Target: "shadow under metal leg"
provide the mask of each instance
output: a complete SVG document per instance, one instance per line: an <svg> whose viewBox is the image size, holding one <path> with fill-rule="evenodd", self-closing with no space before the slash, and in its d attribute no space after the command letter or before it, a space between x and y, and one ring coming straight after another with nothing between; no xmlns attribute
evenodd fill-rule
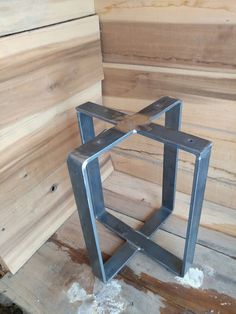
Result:
<svg viewBox="0 0 236 314"><path fill-rule="evenodd" d="M76 108L81 132L82 145L68 156L68 166L74 194L81 222L84 237L90 261L94 274L104 282L106 282L116 275L136 252L141 251L170 270L179 275L183 276L191 264L193 260L204 194L212 142L179 131L181 112L181 104L179 100L168 97L163 97L135 114L129 115L92 103L86 103ZM162 194L162 204L144 224L139 230L135 230L106 211L104 204L98 158L103 153L133 134L139 134L157 141L164 143L163 187ZM174 208L178 154L179 148L195 155L196 159L192 192L184 256L182 260L155 243L149 238L171 214ZM126 241L110 258L104 265L103 261L96 226L96 219ZM98 118L113 124L115 126L95 137L92 117ZM151 122L158 118L165 112L165 127Z"/></svg>

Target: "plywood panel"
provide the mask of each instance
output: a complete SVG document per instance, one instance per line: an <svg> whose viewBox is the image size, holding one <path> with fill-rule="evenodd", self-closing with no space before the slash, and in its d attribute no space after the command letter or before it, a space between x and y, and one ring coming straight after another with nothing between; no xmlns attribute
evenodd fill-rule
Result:
<svg viewBox="0 0 236 314"><path fill-rule="evenodd" d="M94 14L94 1L92 0L82 1L84 0L45 0L41 1L21 0L4 0L0 2L0 36L32 29L44 26L77 18L83 17L89 15Z"/></svg>

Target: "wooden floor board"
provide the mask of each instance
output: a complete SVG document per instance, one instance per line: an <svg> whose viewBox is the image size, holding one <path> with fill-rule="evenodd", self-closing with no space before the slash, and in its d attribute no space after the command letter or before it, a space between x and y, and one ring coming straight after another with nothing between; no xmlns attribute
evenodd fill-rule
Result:
<svg viewBox="0 0 236 314"><path fill-rule="evenodd" d="M30 313L80 313L84 308L107 311L107 306L120 306L116 313L143 313L145 309L150 308L149 313L184 313L189 312L197 314L202 313L234 313L236 306L236 283L233 275L236 271L235 246L232 237L201 227L199 241L197 245L193 268L198 269L203 272L204 277L202 286L198 289L189 288L178 283L174 275L141 253L135 255L124 270L110 283L120 291L114 296L111 292L111 286L103 286L93 275L90 268L77 212L69 218L48 242L44 244L22 268L14 275L5 275L0 281L0 292ZM175 217L165 224L162 229L156 232L153 237L154 241L180 256L182 252L184 242L183 235L183 221L178 218ZM97 223L101 248L107 259L123 242L99 223ZM114 210L108 209L111 213L135 228L141 225L142 221L117 212L117 208ZM86 301L79 300L71 302L69 291L72 286L79 288L78 294L83 291ZM101 296L108 292L107 296L111 301L103 302ZM211 249L210 242L214 243ZM105 189L110 189L108 184Z"/></svg>

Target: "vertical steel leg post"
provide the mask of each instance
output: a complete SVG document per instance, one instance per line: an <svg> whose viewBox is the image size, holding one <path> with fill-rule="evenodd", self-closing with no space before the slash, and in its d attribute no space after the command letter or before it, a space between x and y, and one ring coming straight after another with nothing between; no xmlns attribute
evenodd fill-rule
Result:
<svg viewBox="0 0 236 314"><path fill-rule="evenodd" d="M90 187L93 197L93 206L95 213L96 218L100 216L104 213L104 201L102 187L101 177L98 158L97 158L90 162L87 166L88 175ZM80 129L81 135L81 139L83 144L91 140L95 137L95 133L94 129L93 118L85 114L77 112L78 122Z"/></svg>
<svg viewBox="0 0 236 314"><path fill-rule="evenodd" d="M99 217L104 211L104 204L100 172L98 158L95 159L89 163L86 167L87 176L89 181L89 186L92 196L92 203L93 211L89 210L88 199L84 183L84 179L82 171L82 163L76 158L76 154L72 153L68 159L68 166L77 207L80 217L81 225L88 252L91 265L96 276L103 281L106 281L105 272L96 227L96 222L95 218ZM80 128L81 138L83 144L91 140L95 137L93 118L85 114L77 112L78 122Z"/></svg>
<svg viewBox="0 0 236 314"><path fill-rule="evenodd" d="M193 183L191 199L187 230L183 261L182 269L181 274L182 276L186 273L193 261L196 244L201 214L202 206L203 203L206 184L208 170L211 148L208 149L208 150L199 156L196 156L196 161L195 165Z"/></svg>
<svg viewBox="0 0 236 314"><path fill-rule="evenodd" d="M163 185L162 194L162 206L168 208L171 212L174 208L175 197L176 183L177 172L178 156L178 148L171 146L167 144L164 144L164 150L163 173L163 180L162 187ZM182 105L180 101L179 104L174 107L170 110L165 113L165 127L170 128L177 131L180 129L181 121L181 113Z"/></svg>
<svg viewBox="0 0 236 314"><path fill-rule="evenodd" d="M74 194L76 204L79 215L84 238L88 253L89 258L94 274L100 279L105 282L106 278L104 269L102 256L98 238L98 234L96 229L96 221L94 211L90 209L88 202L89 197L87 195L85 186L85 182L82 170L83 164L79 161L76 151L70 154L67 162ZM89 175L87 168L87 176Z"/></svg>

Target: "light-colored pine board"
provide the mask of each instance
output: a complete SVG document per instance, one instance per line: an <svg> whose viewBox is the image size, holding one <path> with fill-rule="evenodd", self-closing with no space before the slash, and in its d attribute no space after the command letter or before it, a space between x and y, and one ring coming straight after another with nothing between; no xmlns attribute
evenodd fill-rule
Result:
<svg viewBox="0 0 236 314"><path fill-rule="evenodd" d="M153 211L153 210L161 206L161 186L127 174L116 171L114 171L108 179L104 183L104 188L108 191L106 195L106 205L117 210L121 210L123 208L125 214L134 215L131 213L136 212L134 218L144 221ZM205 201L203 205L201 220L201 225L214 230L222 232L229 235L236 236L236 211L232 209L207 201ZM177 191L176 196L176 204L174 212L174 215L186 220L188 216L190 199L189 195ZM136 203L139 203L137 207L129 205L129 202L134 200ZM119 200L124 198L125 199L120 206ZM117 209L114 205L117 204Z"/></svg>
<svg viewBox="0 0 236 314"><path fill-rule="evenodd" d="M207 1L191 5L185 2L173 1L171 4L167 2L162 3L146 1L135 1L132 5L126 1L122 2L116 1L109 1L96 6L98 6L97 12L100 13L104 61L109 62L160 66L194 68L220 71L223 69L230 72L236 70L236 45L235 41L236 25L235 3L229 1L224 6L222 1L218 4ZM159 19L159 15L164 17Z"/></svg>
<svg viewBox="0 0 236 314"><path fill-rule="evenodd" d="M116 148L113 149L111 154L114 166L115 169L119 171L124 172L137 177L142 178L151 182L161 184L162 180L162 163L158 157L154 154L144 153L139 151L125 150ZM235 195L235 183L227 179L217 180L224 171L218 171L217 169L211 168L211 173L208 175L205 198L215 203L225 205L223 206L229 207L235 210L236 206L234 195ZM177 190L189 194L191 193L191 189L193 177L193 163L184 161L180 162L180 169L178 169Z"/></svg>
<svg viewBox="0 0 236 314"><path fill-rule="evenodd" d="M236 149L235 144L236 121L234 113L235 109L235 95L231 95L235 92L236 83L234 74L214 73L198 71L194 71L140 66L108 64L104 64L105 78L103 85L104 100L104 104L120 110L136 112L153 101L164 95L169 95L180 98L183 102L182 130L212 140L214 144L211 162L212 167L217 168L222 172L225 168L225 174L219 176L227 178L233 183L236 171L234 162ZM153 141L149 141L145 148L145 140L140 139L143 150L153 154L155 150L150 148ZM228 82L224 93L220 95L217 91L224 91L224 86L221 82L220 76ZM223 163L224 156L227 150L227 162ZM131 141L124 143L123 148L131 144ZM212 90L212 94L210 93L207 98L208 90ZM135 144L129 148L137 149ZM225 100L231 97L231 101Z"/></svg>
<svg viewBox="0 0 236 314"><path fill-rule="evenodd" d="M235 166L236 154L236 147L235 136L236 132L235 97L236 78L235 74L189 70L133 65L104 63L105 79L103 85L103 101L105 105L123 111L136 112L162 96L167 95L183 100L182 121L182 131L208 139L213 142L213 146L209 172L209 179L206 196L209 200L223 205L227 207L236 208L235 198L233 197L236 186L236 170ZM160 169L162 158L162 145L158 145L153 141L137 136L133 136L120 145L120 150L115 149L116 155L114 161L115 167L122 172L128 169L129 173L153 181L160 183L160 174L154 171L153 165L157 162ZM189 194L193 168L193 158L189 158L189 154L181 153L179 165L183 174L179 182L179 190ZM127 161L132 155L135 161L130 168L125 159L126 152Z"/></svg>
<svg viewBox="0 0 236 314"><path fill-rule="evenodd" d="M2 265L14 274L30 257L57 229L73 212L75 208L67 169L65 162L69 153L79 145L80 139L76 116L75 107L80 104L89 100L101 103L101 80L103 76L101 57L99 25L97 15L49 27L0 38L1 50L0 54L1 74L0 85L1 111L0 135L1 149L0 166L1 180L0 178L1 200L0 212L1 222L0 257ZM102 162L109 161L103 165L107 176L112 170L111 162L105 157ZM105 125L96 122L96 131L102 131Z"/></svg>
<svg viewBox="0 0 236 314"><path fill-rule="evenodd" d="M19 198L14 205L1 211L1 227L0 250L1 262L10 272L14 274L61 225L76 209L67 168L65 163L28 193ZM101 171L103 180L109 176L113 170L111 162L104 162ZM55 190L51 190L54 185Z"/></svg>
<svg viewBox="0 0 236 314"><path fill-rule="evenodd" d="M206 127L200 127L193 124L183 123L182 130L188 133L208 139L213 142L213 146L208 176L208 181L206 193L206 198L213 202L221 204L227 207L236 208L235 197L235 175L236 171L235 166L235 153L236 149L235 144L235 133L215 129ZM120 171L127 172L132 175L140 177L150 181L160 183L162 172L162 161L163 145L139 136L132 136L121 144L117 148L113 149L112 154L115 168ZM180 152L179 169L183 179L179 180L178 189L186 193L190 192L193 170L193 156L189 154ZM150 100L110 97L104 96L103 101L104 105L114 108L125 112L125 108L129 108L133 110L130 114L139 110L150 103ZM160 122L163 123L161 118Z"/></svg>
<svg viewBox="0 0 236 314"><path fill-rule="evenodd" d="M209 131L207 137L203 129L200 135L198 131L190 127L189 128L183 127L184 131L190 134L194 134L207 139L211 140L214 144L208 176L214 180L221 181L229 185L235 185L235 177L236 169L234 161L236 160L236 146L234 142L226 141L222 139L217 138L216 135L211 132L213 136L209 136L210 132ZM138 157L139 152L140 154L140 160L142 157L147 160L149 159L150 163L154 164L155 162L159 163L163 161L163 145L157 142L148 139L138 135L134 135L122 143L116 148L112 151L123 154L133 154ZM193 168L194 156L190 154L180 151L179 156L179 168L183 170L192 172ZM225 157L227 151L227 163L224 164L222 161Z"/></svg>
<svg viewBox="0 0 236 314"><path fill-rule="evenodd" d="M235 89L236 83L236 73L230 73L194 70L163 67L159 67L139 65L125 64L107 63L103 63L105 79L103 86L104 95L129 98L154 99L163 95L166 94L176 95L176 97L187 96L201 96L207 100L209 97L209 107L211 103L211 99L220 99L224 101L222 105L224 109L227 107L227 100L236 101L236 95ZM232 102L228 102L228 107L232 106ZM219 104L216 102L217 109L220 109Z"/></svg>
<svg viewBox="0 0 236 314"><path fill-rule="evenodd" d="M207 25L189 24L164 24L144 22L105 22L101 26L101 30L103 46L103 56L105 62L110 62L159 66L194 68L209 70L236 72L236 44L234 39L236 35L236 25L215 25L211 24Z"/></svg>
<svg viewBox="0 0 236 314"><path fill-rule="evenodd" d="M14 204L20 197L28 192L46 177L53 172L66 160L68 153L80 144L80 138L77 121L75 106L83 103L89 100L96 102L101 102L101 82L96 84L56 105L49 109L27 117L12 126L10 131L1 137L2 142L6 142L7 147L1 151L0 166L0 180L1 192L0 197L1 207L1 211L10 206L14 208ZM96 124L96 129L102 131L105 125L98 120ZM13 143L9 145L11 139Z"/></svg>
<svg viewBox="0 0 236 314"><path fill-rule="evenodd" d="M4 0L0 2L0 36L32 29L73 19L79 18L90 15L95 13L93 0L45 0L41 1L21 0L14 0L12 1Z"/></svg>
<svg viewBox="0 0 236 314"><path fill-rule="evenodd" d="M30 32L2 38L0 40L1 50L0 54L1 76L0 92L1 98L0 108L2 115L0 130L13 124L26 117L50 108L56 104L66 99L92 85L104 78L101 63L101 54L99 36L98 16L93 16L87 18Z"/></svg>
<svg viewBox="0 0 236 314"><path fill-rule="evenodd" d="M156 0L135 0L131 1L127 0L122 1L112 0L95 0L95 8L97 13L102 21L131 21L165 23L170 23L174 24L178 23L193 24L235 24L236 18L236 4L234 0L216 0L218 1L207 0L191 2L192 1L172 0L173 1L165 0L160 1Z"/></svg>

